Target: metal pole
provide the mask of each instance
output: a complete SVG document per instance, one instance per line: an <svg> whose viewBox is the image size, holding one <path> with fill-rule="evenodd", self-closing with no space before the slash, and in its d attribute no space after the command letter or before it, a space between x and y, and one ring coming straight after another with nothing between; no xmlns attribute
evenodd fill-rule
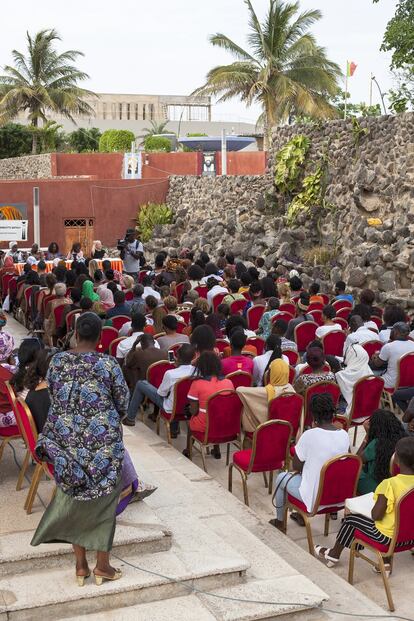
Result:
<svg viewBox="0 0 414 621"><path fill-rule="evenodd" d="M227 175L227 149L226 130L222 128L221 152L222 173L223 177Z"/></svg>
<svg viewBox="0 0 414 621"><path fill-rule="evenodd" d="M381 99L385 116L387 113L387 111L385 103L384 96L382 92L379 84L375 77L376 76L372 76L372 79L375 83L378 89Z"/></svg>
<svg viewBox="0 0 414 621"><path fill-rule="evenodd" d="M38 244L40 249L41 242L40 244L40 210L39 191L39 187L33 187L33 225L34 239L34 243Z"/></svg>

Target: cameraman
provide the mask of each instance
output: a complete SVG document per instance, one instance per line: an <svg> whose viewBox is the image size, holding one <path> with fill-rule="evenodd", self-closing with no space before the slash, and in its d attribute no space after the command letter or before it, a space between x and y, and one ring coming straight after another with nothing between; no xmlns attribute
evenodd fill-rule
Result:
<svg viewBox="0 0 414 621"><path fill-rule="evenodd" d="M125 244L121 244L120 255L124 265L124 273L125 273L133 277L137 282L140 269L140 261L143 257L143 246L141 242L136 239L136 233L134 229L127 229L125 237Z"/></svg>

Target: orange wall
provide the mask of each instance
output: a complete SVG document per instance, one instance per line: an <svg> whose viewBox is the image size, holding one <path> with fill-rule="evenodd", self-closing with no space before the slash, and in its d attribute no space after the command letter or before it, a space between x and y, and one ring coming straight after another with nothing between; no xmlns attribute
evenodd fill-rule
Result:
<svg viewBox="0 0 414 621"><path fill-rule="evenodd" d="M200 175L202 168L202 154L197 152L174 152L170 153L146 153L142 155L143 169L142 167L143 178L163 177L171 175Z"/></svg>
<svg viewBox="0 0 414 621"><path fill-rule="evenodd" d="M227 175L261 175L265 174L267 159L267 153L263 151L253 151L249 152L227 152ZM216 153L216 171L217 175L222 175L221 162L221 153Z"/></svg>
<svg viewBox="0 0 414 621"><path fill-rule="evenodd" d="M119 153L75 153L71 154L61 153L54 153L52 156L52 172L53 176L94 176L99 179L122 179L123 154Z"/></svg>

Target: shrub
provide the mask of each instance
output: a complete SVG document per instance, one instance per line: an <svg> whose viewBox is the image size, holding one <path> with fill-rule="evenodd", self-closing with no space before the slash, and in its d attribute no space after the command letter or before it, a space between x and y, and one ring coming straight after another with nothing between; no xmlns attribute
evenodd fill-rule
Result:
<svg viewBox="0 0 414 621"><path fill-rule="evenodd" d="M19 124L9 123L0 128L0 159L4 158L15 157L23 155L30 154L32 149L32 135L26 126Z"/></svg>
<svg viewBox="0 0 414 621"><path fill-rule="evenodd" d="M138 213L137 220L137 224L140 234L141 241L146 242L150 240L153 234L153 230L156 225L170 224L172 221L173 214L171 209L165 204L160 204L150 203L141 207Z"/></svg>
<svg viewBox="0 0 414 621"><path fill-rule="evenodd" d="M131 148L131 142L135 141L135 136L133 132L128 130L116 130L114 129L110 130L106 130L99 139L99 152L128 152Z"/></svg>
<svg viewBox="0 0 414 621"><path fill-rule="evenodd" d="M277 154L275 160L275 165L274 169L275 175L275 184L278 190L284 194L290 193L295 190L299 176L301 172L301 167L305 160L305 158L310 146L310 140L304 135L300 134L295 136L285 144Z"/></svg>
<svg viewBox="0 0 414 621"><path fill-rule="evenodd" d="M171 152L171 142L168 138L159 136L147 136L144 141L144 150L147 152Z"/></svg>
<svg viewBox="0 0 414 621"><path fill-rule="evenodd" d="M318 246L304 252L303 258L304 263L311 266L322 265L327 266L335 257L335 252L327 247L322 246Z"/></svg>
<svg viewBox="0 0 414 621"><path fill-rule="evenodd" d="M98 151L100 139L102 135L98 128L93 127L89 129L79 129L72 132L68 135L70 147L75 151L79 153L86 152L91 152Z"/></svg>

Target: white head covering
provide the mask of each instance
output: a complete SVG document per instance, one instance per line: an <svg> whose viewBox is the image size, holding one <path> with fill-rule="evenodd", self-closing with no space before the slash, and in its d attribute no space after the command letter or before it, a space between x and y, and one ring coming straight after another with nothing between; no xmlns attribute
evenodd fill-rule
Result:
<svg viewBox="0 0 414 621"><path fill-rule="evenodd" d="M336 380L341 390L343 396L347 403L346 414L349 414L352 405L353 389L357 381L364 377L372 376L373 372L369 366L369 355L360 344L350 344L345 353L344 361L346 368L336 373Z"/></svg>
<svg viewBox="0 0 414 621"><path fill-rule="evenodd" d="M298 277L299 277L299 273L296 269L292 269L289 273L289 278Z"/></svg>

